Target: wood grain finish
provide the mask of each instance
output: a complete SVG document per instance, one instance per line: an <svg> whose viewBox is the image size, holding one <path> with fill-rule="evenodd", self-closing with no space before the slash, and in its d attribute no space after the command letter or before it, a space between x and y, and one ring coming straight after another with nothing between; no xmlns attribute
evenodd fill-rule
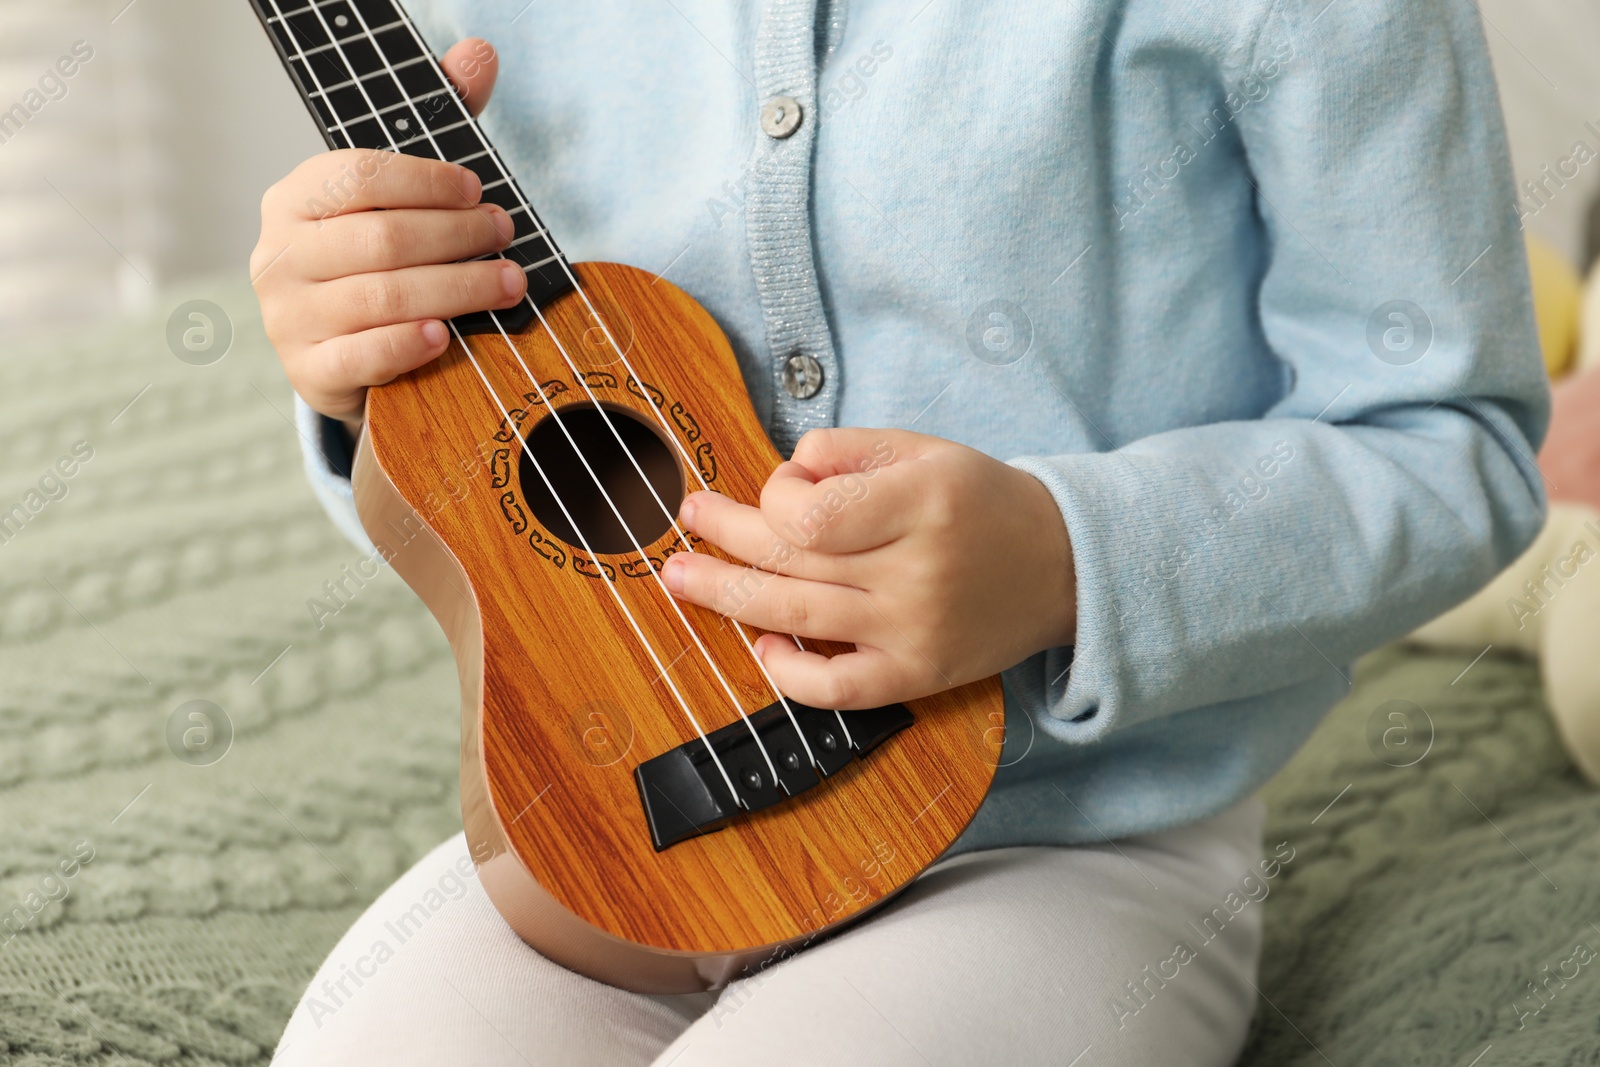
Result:
<svg viewBox="0 0 1600 1067"><path fill-rule="evenodd" d="M604 407L640 417L674 448L688 489L700 488L692 464L718 492L751 504L779 459L752 411L727 340L708 314L672 284L619 264L578 265L581 291L560 298L521 336L468 336L466 343L502 404L497 403L459 342L436 362L371 392L355 470L357 507L373 541L440 620L458 656L463 708L462 791L466 833L488 894L521 936L552 959L596 978L639 991L680 992L713 987L881 904L935 860L967 825L988 790L999 754L1002 699L997 678L909 703L918 721L839 774L800 796L658 853L652 848L633 775L635 765L698 736L665 680L669 679L707 732L739 719L729 688L748 715L777 699L734 626L715 613L668 599L653 570L683 544L672 529L645 547L649 565L632 552L599 556L603 578L582 550L560 540L529 512L518 484L519 445L505 430L502 407L528 432L552 414ZM596 322L593 307L623 350L625 363Z"/></svg>

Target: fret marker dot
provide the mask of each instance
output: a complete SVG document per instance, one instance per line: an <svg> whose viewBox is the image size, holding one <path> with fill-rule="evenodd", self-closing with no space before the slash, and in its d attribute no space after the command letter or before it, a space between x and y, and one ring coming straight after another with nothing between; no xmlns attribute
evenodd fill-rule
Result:
<svg viewBox="0 0 1600 1067"><path fill-rule="evenodd" d="M402 117L397 119L395 125L398 130L405 131L410 128L410 119Z"/></svg>
<svg viewBox="0 0 1600 1067"><path fill-rule="evenodd" d="M335 27L344 28L349 25L349 19L346 15L340 14L335 17L334 21Z"/></svg>

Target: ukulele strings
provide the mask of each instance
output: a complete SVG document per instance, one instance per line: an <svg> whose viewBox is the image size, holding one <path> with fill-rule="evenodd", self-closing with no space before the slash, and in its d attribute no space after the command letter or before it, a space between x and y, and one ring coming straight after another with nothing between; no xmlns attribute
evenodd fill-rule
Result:
<svg viewBox="0 0 1600 1067"><path fill-rule="evenodd" d="M744 806L726 769L707 738L704 730L683 696L671 678L664 664L603 568L579 526L527 445L518 425L511 417L506 407L476 359L466 347L464 340L452 321L451 329L489 394L496 408L501 411L507 426L516 438L549 492L574 530L587 554L646 652L705 746L717 770L737 802ZM268 0L295 44L295 49L317 89L327 99L326 91L295 34L293 27L284 18L278 0ZM346 67L376 117L378 113L360 82L360 78L348 61L318 9L318 16ZM394 138L388 137L393 146ZM382 126L382 118L377 120Z"/></svg>
<svg viewBox="0 0 1600 1067"><path fill-rule="evenodd" d="M523 360L520 352L511 341L498 316L490 311L490 316L519 365L543 400L604 498L655 580L724 690L746 723L778 785L783 788L771 758L738 698L678 605L665 588L660 577L650 565L647 554L620 513L599 479L544 394L542 387ZM546 320L542 310L529 295L526 300L577 381L660 510L686 551L693 553L694 549L672 510L667 507L631 450L623 440L609 414L576 366L556 332ZM788 701L755 651L746 629L738 620L729 618L743 645L786 713L800 740L808 760L815 769L819 765ZM637 381L642 382L610 329L564 258L557 253L555 259L629 374ZM353 7L353 11L364 33L391 78L422 126L426 136L439 154L443 154L416 108L414 101L401 85L393 67L360 11ZM489 144L478 123L463 107L463 114L478 141L531 219L537 217L495 149ZM407 13L395 5L401 22L425 59L447 88L451 84ZM646 404L704 490L709 488L708 483L659 409L653 404ZM839 712L834 711L848 746L853 744L848 726ZM797 647L804 648L799 639L790 634ZM548 229L542 229L541 234L548 235ZM547 247L554 249L547 239Z"/></svg>
<svg viewBox="0 0 1600 1067"><path fill-rule="evenodd" d="M651 564L647 553L581 449L573 438L540 384L523 359L520 351L512 341L498 316L491 311L490 316L507 347L532 385L588 474L620 526L627 534L630 542L639 556L641 562L659 588L664 599L672 609L702 657L711 669L722 689L739 714L754 740L771 774L776 787L788 792L777 771L776 765L754 726L743 704L728 682L719 666L704 645L698 633L686 617L682 607L666 588L660 575ZM653 484L645 474L638 461L621 437L605 408L601 405L554 330L545 318L542 311L530 296L525 296L543 328L562 356L563 361L584 390L596 410L645 486L668 519L686 549L690 548L687 536L677 528L676 518L666 508ZM363 32L398 91L405 99L406 105L417 118L422 130L437 154L443 158L444 154L417 108L415 101L400 82L395 70L358 7L352 6L352 10ZM531 219L538 220L531 207L521 195L519 187L511 179L498 154L492 150L481 130L464 105L458 102L461 111L482 146L487 151L507 184L516 194L522 208ZM778 690L754 651L753 645L745 638L744 643L748 652L785 708L797 734L800 738L808 759L814 768L818 765L807 741L785 697ZM556 258L595 319L609 338L610 334L571 271L567 269L564 259L558 254ZM425 57L431 57L432 53L417 33L408 16L395 5L409 34ZM433 67L446 91L451 92L451 83L437 63L432 63ZM541 231L546 237L546 247L555 252L553 245L548 239L548 230L541 225ZM636 381L640 380L624 357L624 365ZM327 30L326 22L319 9L319 19ZM363 96L371 103L362 85ZM329 34L332 43L333 37L330 29ZM496 392L496 400L499 405L499 398ZM388 137L392 145L394 138ZM502 252L500 258L506 259ZM514 431L520 431L520 425ZM481 368L477 368L482 376Z"/></svg>
<svg viewBox="0 0 1600 1067"><path fill-rule="evenodd" d="M517 352L498 317L491 312L490 317L495 324L510 350L517 355L517 359L523 370L538 391L541 399L546 404L573 450L588 472L596 487L616 517L618 522L628 534L639 554L641 562L650 569L663 595L671 605L709 666L722 684L724 690L732 701L741 718L749 729L773 777L775 784L783 788L782 781L778 775L770 754L761 740L743 707L740 703L715 663L700 641L699 636L683 615L682 611L661 582L661 578L650 565L648 557L631 530L623 519L615 504L583 454L561 420L553 405L549 403L549 398L545 396L543 390ZM611 587L611 581L605 574L604 568L596 557L594 552L582 534L566 506L554 489L537 460L533 459L532 453L528 448L527 443L520 432L520 428L511 417L499 395L476 359L468 351L467 355L484 386L488 391L495 405L506 421L506 425L510 428L525 452L527 452L537 472L569 523L579 535L579 540L583 542L584 550L607 585ZM702 728L680 693L667 675L667 668L662 667L660 660L639 627L614 587L610 591L627 618L636 636L649 654L651 659L655 664L661 677L667 678L668 687L673 690L673 695L694 727L702 742L706 744L707 750L717 764L718 770L736 801L740 803L737 792L733 787L726 770L717 758L708 741ZM604 409L582 378L565 349L544 317L537 305L532 303L530 297L530 302L539 318L541 324L562 355L563 359L578 381L583 383L590 400L601 413L602 418L610 429L637 472L650 490L652 495L656 497L656 503L668 517L670 523L676 529L677 524L673 517L655 492L654 486L649 483L638 463L621 439L614 426L607 417ZM420 127L437 154L443 159L444 154L434 137L432 131L423 119L421 114L417 109L415 101L400 82L392 65L388 60L362 15L356 10L356 17L361 25L362 32L368 39L394 84L412 113L416 117ZM344 60L344 64L348 72L352 75L352 79L374 117L382 127L392 150L398 150L398 146L378 113L377 107L361 82L361 76L357 75L350 63L348 58L337 40L332 28L328 24L323 12L314 2L311 6L329 41L331 47ZM789 714L790 720L794 723L796 730L800 735L802 743L806 748L806 753L815 767L815 758L805 740L804 734L799 732L799 724L794 721L794 714L788 703L767 673L764 665L760 663L759 657L755 657L755 650L750 644L748 638L740 630L747 650L755 660L763 675L767 675L767 680ZM419 38L414 27L402 11L402 20L411 36L440 78L441 88L448 92L449 81L444 76L443 71L438 68L438 64L432 59L432 53L428 51L426 44ZM483 136L482 131L472 119L469 114L465 118L484 147L486 152L507 180L510 187L516 189L515 183L510 181L505 171L503 163L499 160L498 155L487 143ZM571 271L566 271L569 277L589 308L591 313L604 331L611 342L613 349L617 351L619 356L623 355L616 345L615 340L610 331L605 325L582 290L576 279L572 278ZM302 62L306 67L320 92L323 88L320 80L313 69L305 52L297 40L295 46ZM277 0L271 0L281 22L293 33L293 28L283 18L283 12L278 8ZM530 206L524 201L522 206L532 220L537 221L537 217ZM456 339L465 349L465 342L452 322L452 330L456 335ZM841 715L840 720L841 729L845 729L847 744L849 740L849 734ZM631 373L633 369L624 355L623 362ZM547 231L541 230L532 236L547 235ZM679 530L679 535L687 547L687 538L683 538L683 532ZM566 270L566 263L562 262L563 270ZM679 443L679 451L682 452L682 447ZM346 129L346 135L349 140L348 131ZM702 477L700 483L705 484ZM326 91L321 94L326 97ZM657 414L658 420L661 415Z"/></svg>
<svg viewBox="0 0 1600 1067"><path fill-rule="evenodd" d="M694 549L686 533L679 524L677 516L665 503L614 425L608 413L575 365L553 329L546 321L541 307L527 295L526 300L547 334L556 345L569 369L573 372L575 379L582 388L639 477L686 551L694 553ZM554 258L604 335L607 342L618 357L629 374L638 382L643 382L630 363L625 352L616 340L614 334L592 302L564 256L557 254ZM818 766L816 759L788 701L755 651L745 626L736 619L728 617L743 644L773 693L784 708L798 736L813 767ZM538 219L518 185L511 177L509 170L500 158L497 150L489 143L476 119L466 112L463 106L463 112L474 134L502 177L515 194L522 209L533 219ZM687 469L691 471L703 490L709 490L709 484L660 409L652 403L646 405L655 419L679 453ZM416 44L429 66L447 86L452 84L429 47L419 34L409 14L396 3L396 12L409 35ZM403 94L408 96L407 102L416 114L415 106L394 74L394 69L383 49L371 31L359 10L352 8L364 32L392 79ZM520 353L507 337L508 346L537 390L541 387L520 357ZM834 710L847 744L853 746L849 728L839 711ZM727 685L715 663L707 654L706 658L726 690ZM797 636L789 635L797 647L803 650L805 646ZM505 332L497 316L489 312L503 336ZM438 146L424 124L424 130L437 151ZM604 493L604 488L596 478L597 487ZM553 245L547 240L547 247L554 251ZM618 519L627 530L627 524L623 523L619 514ZM545 229L540 232L547 236L549 230ZM730 691L729 696L738 703ZM502 258L506 258L503 253L497 253ZM740 706L741 715L744 709Z"/></svg>

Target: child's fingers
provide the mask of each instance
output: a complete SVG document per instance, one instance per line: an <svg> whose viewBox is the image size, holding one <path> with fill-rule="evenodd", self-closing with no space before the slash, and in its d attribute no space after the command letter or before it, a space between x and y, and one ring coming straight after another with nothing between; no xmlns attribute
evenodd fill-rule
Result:
<svg viewBox="0 0 1600 1067"><path fill-rule="evenodd" d="M879 707L935 691L906 669L900 659L885 650L869 646L831 657L797 647L790 638L769 633L758 640L757 650L768 673L779 690L792 699L814 707L847 711Z"/></svg>
<svg viewBox="0 0 1600 1067"><path fill-rule="evenodd" d="M812 430L805 434L798 443L790 461L802 465L820 480L837 475L870 471L897 461L913 458L922 451L922 445L938 440L908 431L859 427L840 427Z"/></svg>
<svg viewBox="0 0 1600 1067"><path fill-rule="evenodd" d="M324 282L312 287L306 295L304 313L325 332L319 340L388 325L436 318L448 319L483 310L508 308L522 300L528 279L515 262L497 259L487 261L412 267L400 270L356 275Z"/></svg>
<svg viewBox="0 0 1600 1067"><path fill-rule="evenodd" d="M748 567L736 566L706 554L678 553L668 558L662 572L663 582L674 595L758 628L822 640L874 643L884 622L857 591L849 587L786 577Z"/></svg>
<svg viewBox="0 0 1600 1067"><path fill-rule="evenodd" d="M409 209L360 213L327 220L314 240L301 241L296 263L304 278L320 281L422 265L449 263L504 249L513 237L514 223L499 205L485 204L468 211Z"/></svg>
<svg viewBox="0 0 1600 1067"><path fill-rule="evenodd" d="M809 553L803 547L803 531L791 531L789 537L778 537L773 531L759 509L742 504L716 492L696 492L685 498L680 513L684 527L738 559L766 571L812 580L839 581L847 576L843 560Z"/></svg>
<svg viewBox="0 0 1600 1067"><path fill-rule="evenodd" d="M815 552L839 554L864 551L896 541L914 528L919 518L921 497L916 475L922 472L914 462L879 468L867 474L856 472L817 480L796 461L780 465L762 489L761 511L771 531L793 544L802 544Z"/></svg>
<svg viewBox="0 0 1600 1067"><path fill-rule="evenodd" d="M488 102L497 80L499 62L496 51L489 42L481 38L467 38L452 46L439 62L473 116L480 114Z"/></svg>
<svg viewBox="0 0 1600 1067"><path fill-rule="evenodd" d="M354 149L324 153L310 158L267 191L262 200L263 224L287 218L320 219L376 209L417 208L462 209L476 205L481 200L482 184L475 172L456 164L387 151Z"/></svg>
<svg viewBox="0 0 1600 1067"><path fill-rule="evenodd" d="M451 339L447 326L437 319L388 325L332 339L310 347L301 386L306 392L327 397L332 407L345 407L363 388L386 383L442 354Z"/></svg>

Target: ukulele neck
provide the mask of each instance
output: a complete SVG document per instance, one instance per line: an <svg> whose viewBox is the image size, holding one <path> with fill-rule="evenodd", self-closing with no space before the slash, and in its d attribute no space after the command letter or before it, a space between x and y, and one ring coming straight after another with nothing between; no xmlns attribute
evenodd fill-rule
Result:
<svg viewBox="0 0 1600 1067"><path fill-rule="evenodd" d="M529 277L529 300L509 311L471 315L454 320L462 333L514 332L529 324L535 305L542 307L574 287L566 260L503 160L440 68L411 19L395 0L250 0L330 148L374 149L455 163L473 170L483 182L483 201L504 207L516 227L511 245L500 254L519 263ZM325 184L326 199L309 205L321 215L335 215L354 189L373 176L354 166L344 181Z"/></svg>

